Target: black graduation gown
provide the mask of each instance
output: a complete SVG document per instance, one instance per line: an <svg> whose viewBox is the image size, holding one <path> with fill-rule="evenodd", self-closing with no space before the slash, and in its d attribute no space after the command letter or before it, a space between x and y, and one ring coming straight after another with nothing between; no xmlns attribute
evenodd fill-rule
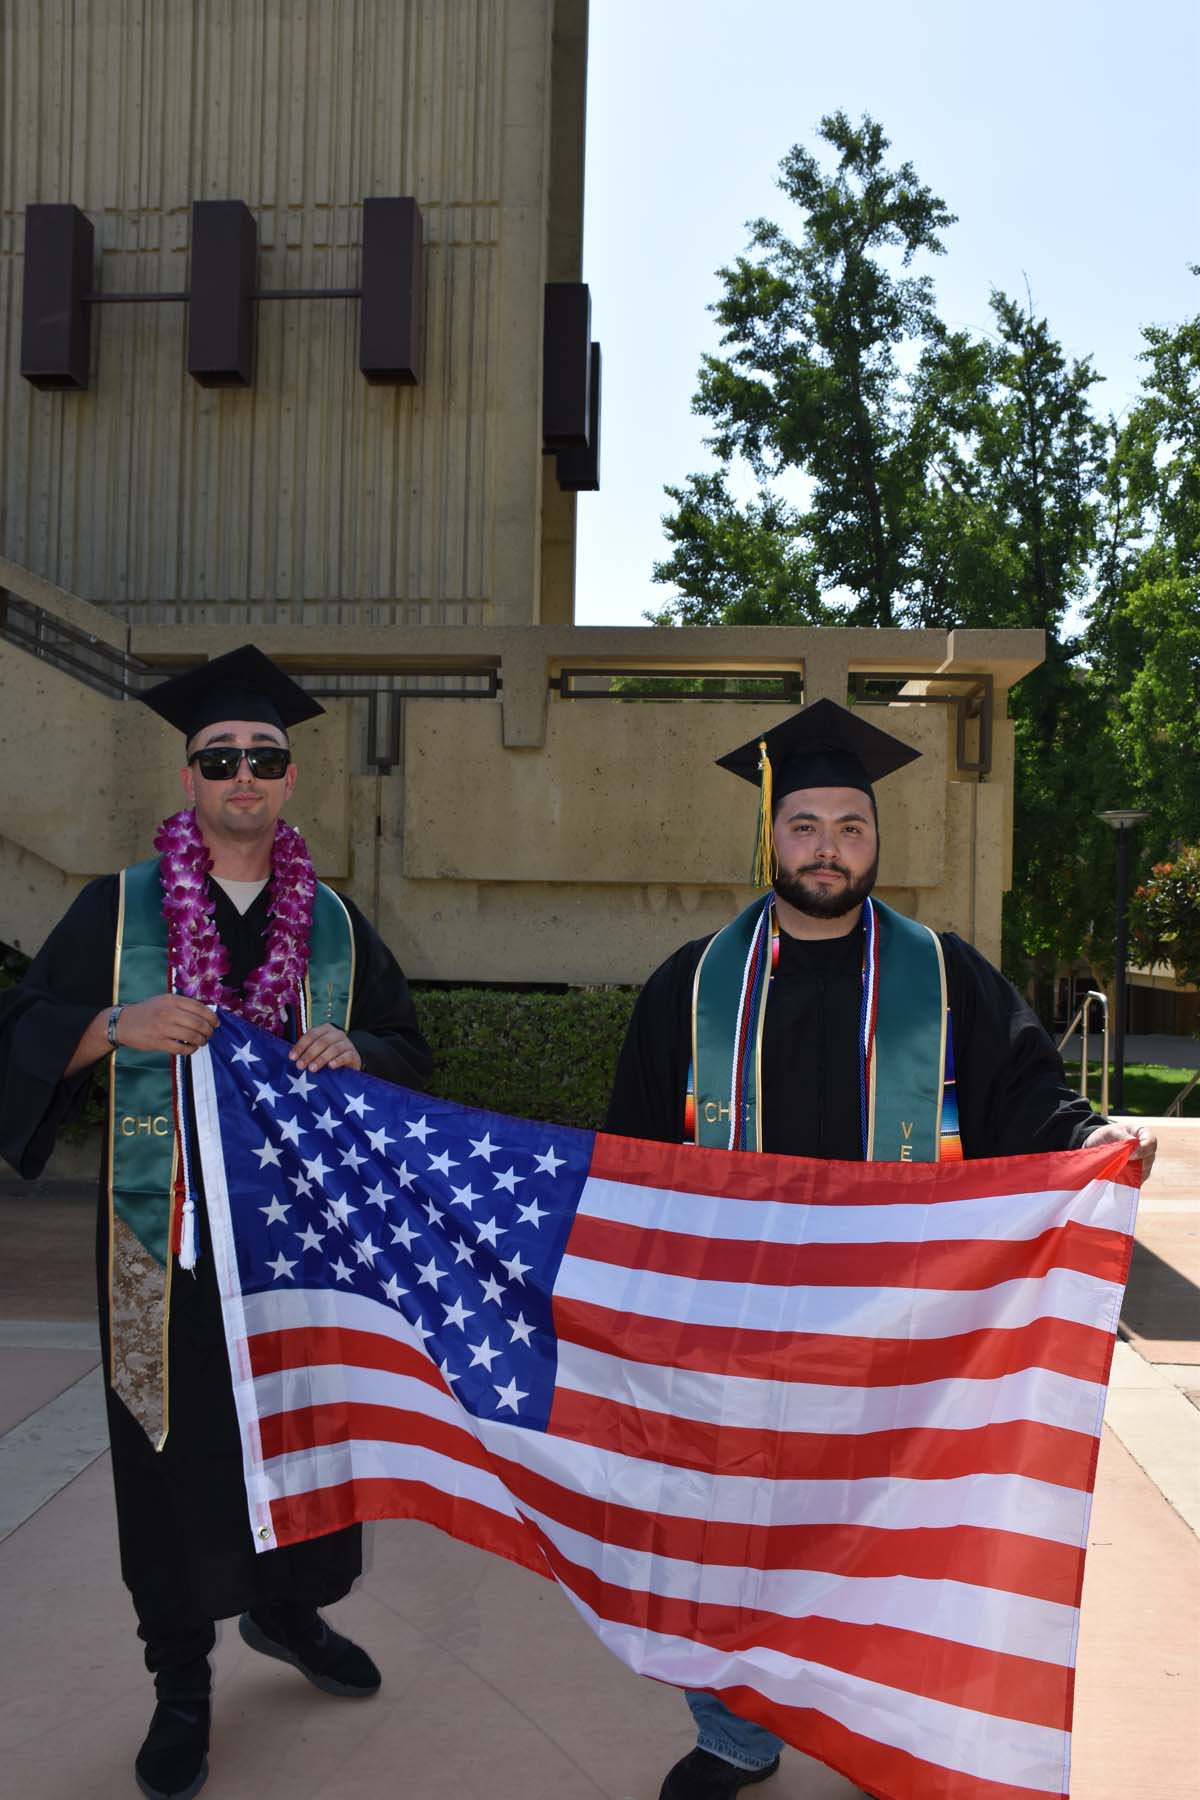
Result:
<svg viewBox="0 0 1200 1800"><path fill-rule="evenodd" d="M780 955L765 1009L762 1056L763 1147L768 1152L842 1160L863 1159L858 1062L863 934L861 923L840 939L800 940L780 931ZM953 933L941 934L954 1039L957 1091L964 1156L974 1158L1075 1148L1102 1119L1067 1085L1058 1054L1038 1019L1009 983L978 952ZM685 944L650 976L636 1004L618 1064L606 1129L621 1135L678 1143L684 1138L684 1102L690 1057L693 976L709 938Z"/></svg>
<svg viewBox="0 0 1200 1800"><path fill-rule="evenodd" d="M247 1516L237 1424L203 1196L197 1195L197 1269L172 1269L169 1350L169 1433L160 1453L109 1387L107 1395L122 1572L148 1637L192 1616L222 1618L286 1597L302 1605L326 1605L346 1593L361 1570L361 1531L357 1526L299 1546L255 1554ZM92 1073L106 1074L105 1063L66 1083L61 1075L90 1020L111 1001L118 895L117 877L104 877L85 888L47 940L21 985L0 995L0 1153L25 1177L40 1174L63 1122L82 1104ZM356 962L350 1034L369 1073L405 1086L424 1087L432 1065L404 976L392 955L363 915L347 900L355 938ZM238 990L266 953L267 891L260 894L243 916L214 884L217 925L232 962L227 979ZM107 1370L107 1165L101 1169L97 1267L101 1335Z"/></svg>

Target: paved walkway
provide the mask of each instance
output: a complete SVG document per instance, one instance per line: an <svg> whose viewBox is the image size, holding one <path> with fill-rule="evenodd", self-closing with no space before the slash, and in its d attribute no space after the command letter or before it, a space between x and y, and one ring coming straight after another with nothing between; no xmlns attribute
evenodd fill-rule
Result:
<svg viewBox="0 0 1200 1800"><path fill-rule="evenodd" d="M314 1693L297 1675L250 1653L227 1624L217 1645L211 1800L389 1800L435 1792L482 1800L654 1800L665 1767L691 1743L686 1713L675 1691L635 1678L603 1649L559 1594L533 1576L414 1524L375 1526L363 1583L333 1616L371 1648L385 1673L385 1693L370 1702L336 1701ZM34 1193L0 1182L0 1576L7 1654L0 1661L0 1793L40 1800L123 1800L134 1794L130 1763L149 1716L149 1692L117 1567L111 1483L101 1410L91 1273L92 1197L85 1187L61 1185ZM1135 1261L1100 1456L1078 1656L1073 1800L1195 1800L1200 1735L1200 1126L1167 1125L1161 1169L1143 1196ZM850 1800L854 1792L840 1777L792 1752L765 1800Z"/></svg>

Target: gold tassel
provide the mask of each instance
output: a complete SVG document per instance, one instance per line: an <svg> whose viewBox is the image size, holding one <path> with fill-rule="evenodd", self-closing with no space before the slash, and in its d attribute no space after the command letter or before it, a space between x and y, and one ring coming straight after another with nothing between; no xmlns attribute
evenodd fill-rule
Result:
<svg viewBox="0 0 1200 1800"><path fill-rule="evenodd" d="M773 838L773 785L772 770L765 739L759 739L760 794L757 841L752 876L753 883L760 887L772 886L777 866Z"/></svg>

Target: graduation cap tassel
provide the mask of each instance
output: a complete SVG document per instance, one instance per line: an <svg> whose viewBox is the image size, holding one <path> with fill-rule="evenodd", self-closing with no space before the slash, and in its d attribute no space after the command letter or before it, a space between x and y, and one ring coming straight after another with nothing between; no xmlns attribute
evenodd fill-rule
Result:
<svg viewBox="0 0 1200 1800"><path fill-rule="evenodd" d="M768 887L772 885L776 867L773 833L773 786L772 769L765 739L759 739L760 794L757 841L752 876L755 886Z"/></svg>

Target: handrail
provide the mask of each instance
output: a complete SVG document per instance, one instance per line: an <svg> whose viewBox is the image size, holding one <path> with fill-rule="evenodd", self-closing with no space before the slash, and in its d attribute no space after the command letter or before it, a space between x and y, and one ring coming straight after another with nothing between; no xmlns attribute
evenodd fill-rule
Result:
<svg viewBox="0 0 1200 1800"><path fill-rule="evenodd" d="M1109 1049L1110 1035L1107 995L1096 990L1089 990L1056 1047L1060 1054L1078 1026L1081 1038L1080 1095L1087 1100L1089 1080L1088 1045L1089 1038L1088 1019L1090 1004L1095 1001L1101 1007L1103 1023L1102 1032L1102 1062L1100 1111L1107 1116L1109 1100Z"/></svg>
<svg viewBox="0 0 1200 1800"><path fill-rule="evenodd" d="M1200 1068L1198 1068L1189 1081L1166 1109L1164 1117L1182 1117L1182 1108L1184 1103L1200 1082Z"/></svg>

